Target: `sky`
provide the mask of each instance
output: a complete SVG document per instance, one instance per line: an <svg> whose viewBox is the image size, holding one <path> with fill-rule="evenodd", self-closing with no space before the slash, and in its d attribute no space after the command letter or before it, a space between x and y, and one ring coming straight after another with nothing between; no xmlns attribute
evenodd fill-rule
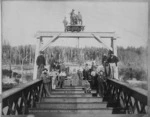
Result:
<svg viewBox="0 0 150 117"><path fill-rule="evenodd" d="M64 29L62 21L66 15L68 22L70 19L70 13L73 8L76 14L79 10L81 12L83 19L83 25L85 25L85 29L84 32L110 32L112 31L116 33L118 37L117 44L119 46L127 47L130 46L137 47L142 46L146 46L147 41L148 37L148 3L136 2L87 2L89 1L81 2L79 1L75 2L64 1L66 2L34 1L30 2L26 1L2 1L2 30L3 38L9 41L11 45L16 46L16 45L35 44L36 42L35 34L39 31L58 31L62 32ZM60 39L53 44L53 46L61 45L62 46L72 46L77 47L77 39L66 39ZM96 40L92 39L80 39L79 44L80 42L80 47L91 46L99 47L103 46L96 42ZM110 45L109 39L103 40ZM44 43L45 42L50 39L45 39Z"/></svg>

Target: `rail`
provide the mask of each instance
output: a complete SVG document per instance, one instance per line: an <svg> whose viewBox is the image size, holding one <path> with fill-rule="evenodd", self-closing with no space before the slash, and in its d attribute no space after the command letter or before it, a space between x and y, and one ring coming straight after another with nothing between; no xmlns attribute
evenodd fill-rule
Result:
<svg viewBox="0 0 150 117"><path fill-rule="evenodd" d="M106 100L110 103L110 106L114 107L121 112L118 113L135 114L146 114L147 112L147 98L148 100L147 95L148 91L145 90L140 88L134 87L126 83L112 79L108 79L107 82L106 95L110 97Z"/></svg>
<svg viewBox="0 0 150 117"><path fill-rule="evenodd" d="M130 113L137 114L146 114L147 112L147 91L142 89L133 87L128 84L112 79L107 79L105 94L107 96L103 98L108 101L108 107L111 106L118 111L118 110L120 111L116 113L132 114ZM2 95L3 103L3 109L2 114L5 115L19 115L28 114L28 109L36 107L36 102L39 102L40 100L40 90L42 85L42 81L40 80L36 80L26 84L20 85L14 88L4 92ZM44 96L44 91L42 91L42 96Z"/></svg>
<svg viewBox="0 0 150 117"><path fill-rule="evenodd" d="M24 114L28 114L28 109L34 107L35 107L36 102L39 101L39 94L42 82L41 80L35 80L31 82L26 84L19 85L12 89L8 90L4 92L3 91L2 98L2 102L3 100L2 107L2 114L5 115L15 115Z"/></svg>

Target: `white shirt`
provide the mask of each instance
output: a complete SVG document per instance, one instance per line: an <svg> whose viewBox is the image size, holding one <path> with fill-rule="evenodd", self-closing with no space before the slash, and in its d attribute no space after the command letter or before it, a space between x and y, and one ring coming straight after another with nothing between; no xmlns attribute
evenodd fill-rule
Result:
<svg viewBox="0 0 150 117"><path fill-rule="evenodd" d="M97 70L97 73L101 71L101 70L104 71L104 68L101 64L99 67L98 65L96 72Z"/></svg>
<svg viewBox="0 0 150 117"><path fill-rule="evenodd" d="M82 17L80 13L78 13L78 18L81 19L82 19Z"/></svg>
<svg viewBox="0 0 150 117"><path fill-rule="evenodd" d="M96 72L94 71L92 71L91 74L92 76L96 76Z"/></svg>
<svg viewBox="0 0 150 117"><path fill-rule="evenodd" d="M61 76L66 76L66 73L64 72L62 72L58 75Z"/></svg>

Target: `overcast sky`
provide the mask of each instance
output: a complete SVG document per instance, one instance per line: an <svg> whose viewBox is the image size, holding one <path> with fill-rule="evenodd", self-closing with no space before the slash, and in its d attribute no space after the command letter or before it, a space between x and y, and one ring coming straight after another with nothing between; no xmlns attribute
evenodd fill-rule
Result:
<svg viewBox="0 0 150 117"><path fill-rule="evenodd" d="M108 2L69 2L62 2L34 1L30 2L24 1L2 1L2 18L3 24L2 28L3 32L3 38L6 39L13 45L36 44L36 39L34 36L37 31L63 31L64 29L62 22L65 15L69 22L69 14L73 8L76 14L79 10L81 12L83 19L83 23L85 26L85 32L106 32L115 31L118 36L120 37L117 44L124 47L131 46L137 47L146 45L148 36L148 7L147 3L118 2L114 3ZM54 45L77 46L77 39L59 39ZM95 40L91 39L80 40L80 47L89 46L100 46Z"/></svg>

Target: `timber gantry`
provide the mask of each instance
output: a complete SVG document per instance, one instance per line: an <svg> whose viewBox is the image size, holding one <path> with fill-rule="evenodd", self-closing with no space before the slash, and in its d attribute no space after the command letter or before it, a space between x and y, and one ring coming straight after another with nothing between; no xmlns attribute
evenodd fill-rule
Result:
<svg viewBox="0 0 150 117"><path fill-rule="evenodd" d="M123 82L112 79L107 79L105 88L104 97L94 97L94 93L88 94L84 94L82 87L67 87L64 89L56 89L51 91L51 97L46 97L45 91L43 89L41 97L39 95L42 85L42 81L37 79L37 66L35 61L34 68L34 72L33 81L29 83L14 88L7 91L2 94L2 109L3 109L2 113L5 117L5 115L22 115L34 114L37 116L57 116L61 117L68 116L76 116L80 117L80 114L86 114L86 117L90 117L90 114L94 114L95 117L99 117L99 114L104 114L105 116L113 114L146 114L148 109L147 102L147 91L140 89L135 88L130 86ZM116 45L117 37L115 32L87 32L73 33L65 32L67 33L61 32L52 32L43 31L37 32L35 36L37 39L35 58L39 55L39 52L44 50L59 38L91 38L96 39L99 43L104 44L107 49L114 51L114 54L117 55L117 49ZM111 42L110 46L106 46L105 42L103 42L101 38L110 38ZM45 45L41 43L45 37L49 37L52 39L45 44Z"/></svg>

